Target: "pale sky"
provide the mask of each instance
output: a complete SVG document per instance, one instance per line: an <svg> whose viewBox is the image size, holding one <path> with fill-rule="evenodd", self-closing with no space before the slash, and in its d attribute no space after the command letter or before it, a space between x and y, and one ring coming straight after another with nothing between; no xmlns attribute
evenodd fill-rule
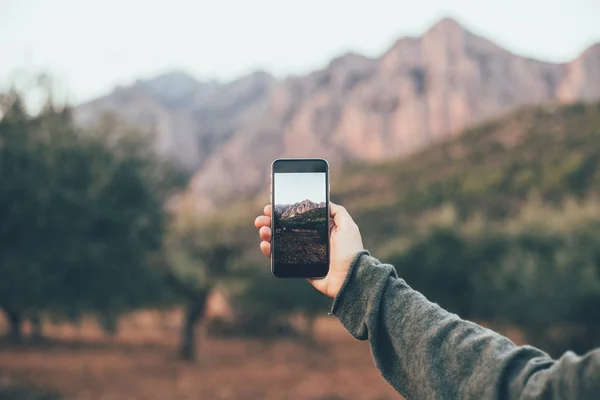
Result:
<svg viewBox="0 0 600 400"><path fill-rule="evenodd" d="M275 204L292 204L303 200L308 199L316 203L320 203L325 201L327 192L326 183L326 173L274 173Z"/></svg>
<svg viewBox="0 0 600 400"><path fill-rule="evenodd" d="M330 59L347 51L354 51L370 56L380 55L398 38L405 35L419 35L441 17L454 17L467 28L490 39L518 54L551 61L566 61L575 57L591 44L600 40L600 0L505 0L501 1L463 0L305 0L301 1L265 0L0 0L0 87L17 76L49 71L68 93L71 101L80 102L108 92L116 85L130 83L139 78L148 78L170 70L186 70L199 79L229 80L257 69L263 69L280 77L308 72L325 66Z"/></svg>

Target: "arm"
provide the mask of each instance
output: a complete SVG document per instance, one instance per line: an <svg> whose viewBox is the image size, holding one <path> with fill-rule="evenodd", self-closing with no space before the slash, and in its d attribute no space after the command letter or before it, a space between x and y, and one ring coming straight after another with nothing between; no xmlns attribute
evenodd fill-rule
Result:
<svg viewBox="0 0 600 400"><path fill-rule="evenodd" d="M408 399L600 399L600 349L581 357L569 352L556 361L540 350L528 346L518 347L506 338L476 324L463 320L432 303L400 279L392 266L381 263L363 250L353 260L345 280L334 301L332 311L355 338L369 341L376 364L385 379Z"/></svg>
<svg viewBox="0 0 600 400"><path fill-rule="evenodd" d="M331 203L331 214L334 224L330 236L331 250L330 271L325 279L310 281L316 289L335 299L332 312L357 339L369 340L376 365L384 377L402 394L410 399L545 399L600 399L600 348L581 357L569 352L556 362L540 350L528 346L518 347L506 338L470 322L465 321L430 302L400 279L391 265L382 264L363 250L359 229L343 207ZM271 208L269 204L255 222L262 240L260 247L265 256L270 256L270 224Z"/></svg>

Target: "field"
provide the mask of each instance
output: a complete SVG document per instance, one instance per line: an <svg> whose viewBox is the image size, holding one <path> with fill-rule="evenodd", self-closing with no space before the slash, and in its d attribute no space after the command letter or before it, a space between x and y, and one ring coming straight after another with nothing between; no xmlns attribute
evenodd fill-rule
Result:
<svg viewBox="0 0 600 400"><path fill-rule="evenodd" d="M326 259L326 249L327 245L320 240L320 235L318 231L299 232L297 231L285 232L275 230L275 243L277 243L277 249L275 253L275 261L278 263L292 264L315 263L321 262Z"/></svg>
<svg viewBox="0 0 600 400"><path fill-rule="evenodd" d="M275 243L275 263L294 264L325 263L327 259L327 220L326 208L320 207L289 218L277 217L275 223L274 241Z"/></svg>
<svg viewBox="0 0 600 400"><path fill-rule="evenodd" d="M288 340L274 341L202 338L199 361L193 364L180 361L175 357L178 335L173 323L164 321L162 317L146 316L125 321L117 338L109 339L104 337L93 322L87 321L77 327L62 325L45 327L49 343L32 346L14 347L3 343L0 347L0 400L49 400L62 399L85 400L178 399L298 399L331 400L363 399L367 400L402 399L385 382L373 365L367 343L353 339L333 317L323 317L316 323L317 344L303 344ZM6 387L36 390L41 393L54 393L45 397L27 397L22 393L8 397Z"/></svg>

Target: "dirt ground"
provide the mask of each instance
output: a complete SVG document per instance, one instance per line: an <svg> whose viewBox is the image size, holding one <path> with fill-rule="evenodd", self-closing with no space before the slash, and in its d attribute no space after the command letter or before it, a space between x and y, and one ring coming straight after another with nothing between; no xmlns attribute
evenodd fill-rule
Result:
<svg viewBox="0 0 600 400"><path fill-rule="evenodd" d="M301 399L338 400L363 399L367 400L402 399L385 382L373 364L367 343L354 340L333 317L322 317L316 325L318 345L301 344L290 340L267 341L255 340L201 338L198 361L192 364L180 361L176 358L177 334L177 316L150 314L129 318L116 338L106 338L90 320L77 327L65 325L47 325L44 330L50 341L45 344L14 347L4 343L0 345L0 387L38 388L59 394L61 399L87 400L178 399ZM0 322L0 333L5 329Z"/></svg>
<svg viewBox="0 0 600 400"><path fill-rule="evenodd" d="M327 259L327 244L320 241L320 233L316 230L306 232L275 232L275 241L278 247L275 253L275 259L277 263L290 264L315 263L324 263Z"/></svg>

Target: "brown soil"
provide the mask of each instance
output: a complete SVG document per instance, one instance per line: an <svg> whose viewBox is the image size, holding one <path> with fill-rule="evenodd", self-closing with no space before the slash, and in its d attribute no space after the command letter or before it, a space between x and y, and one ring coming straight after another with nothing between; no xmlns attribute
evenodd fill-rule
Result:
<svg viewBox="0 0 600 400"><path fill-rule="evenodd" d="M326 243L321 243L319 232L315 230L307 232L276 232L275 242L278 247L275 253L275 258L277 263L290 264L296 264L323 263L327 261L327 247Z"/></svg>
<svg viewBox="0 0 600 400"><path fill-rule="evenodd" d="M50 341L44 344L15 347L5 343L0 346L0 386L39 388L59 393L65 399L87 400L176 399L306 399L332 400L353 399L377 400L401 398L383 379L373 364L367 343L354 340L333 318L323 317L317 323L317 345L303 344L287 340L271 341L205 338L201 342L198 361L192 364L179 361L176 356L177 338L176 324L167 316L153 317L151 315L124 323L118 338L108 339L89 321L77 327L48 325L45 330Z"/></svg>

